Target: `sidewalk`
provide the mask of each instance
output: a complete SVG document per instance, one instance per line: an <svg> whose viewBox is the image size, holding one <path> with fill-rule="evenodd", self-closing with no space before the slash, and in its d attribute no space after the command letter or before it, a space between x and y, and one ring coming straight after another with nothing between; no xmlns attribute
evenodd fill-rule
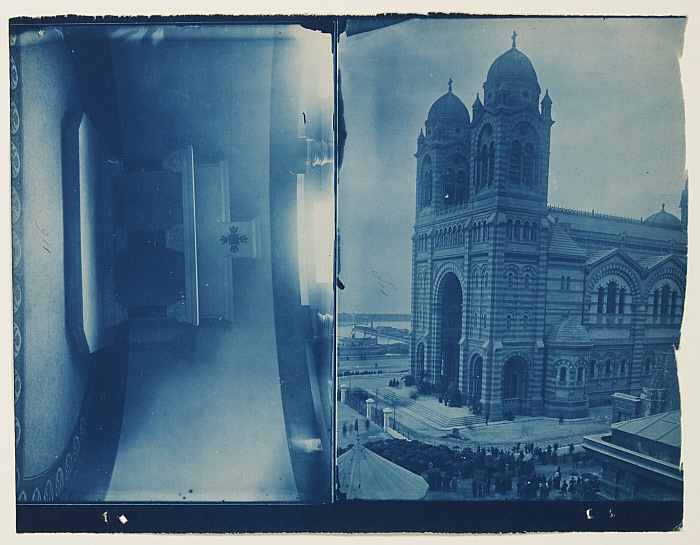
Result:
<svg viewBox="0 0 700 545"><path fill-rule="evenodd" d="M350 445L353 445L357 440L358 432L356 432L354 427L356 419L358 422L360 441L363 444L369 442L393 438L392 436L382 430L382 428L370 421L370 426L368 431L365 430L365 417L355 411L350 407L343 403L337 403L337 447L345 448ZM344 423L347 428L347 433L344 437L342 430Z"/></svg>

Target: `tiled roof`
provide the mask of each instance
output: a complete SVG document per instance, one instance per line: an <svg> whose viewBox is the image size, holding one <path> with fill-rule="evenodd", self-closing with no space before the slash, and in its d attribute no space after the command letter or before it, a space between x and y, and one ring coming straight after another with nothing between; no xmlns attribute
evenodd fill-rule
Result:
<svg viewBox="0 0 700 545"><path fill-rule="evenodd" d="M550 231L550 236L549 253L555 255L585 259L586 255L581 249L561 227L555 224Z"/></svg>
<svg viewBox="0 0 700 545"><path fill-rule="evenodd" d="M585 328L580 324L567 317L553 326L547 337L547 345L577 346L591 346L591 340Z"/></svg>
<svg viewBox="0 0 700 545"><path fill-rule="evenodd" d="M590 265L617 251L617 248L610 249L604 250L592 254L586 262L586 265Z"/></svg>
<svg viewBox="0 0 700 545"><path fill-rule="evenodd" d="M620 422L612 425L613 429L661 443L674 447L680 448L681 444L681 410L654 415L647 417Z"/></svg>
<svg viewBox="0 0 700 545"><path fill-rule="evenodd" d="M670 256L667 255L660 256L653 256L641 259L637 262L643 267L648 269L652 268L660 263L664 260Z"/></svg>

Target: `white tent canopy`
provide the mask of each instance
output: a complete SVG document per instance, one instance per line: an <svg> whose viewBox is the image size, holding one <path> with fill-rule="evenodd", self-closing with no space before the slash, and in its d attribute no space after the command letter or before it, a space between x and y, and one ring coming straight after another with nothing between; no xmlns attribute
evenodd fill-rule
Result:
<svg viewBox="0 0 700 545"><path fill-rule="evenodd" d="M337 459L340 491L346 494L346 499L381 500L423 500L428 492L428 484L422 477L407 470L371 451L358 442L354 447Z"/></svg>

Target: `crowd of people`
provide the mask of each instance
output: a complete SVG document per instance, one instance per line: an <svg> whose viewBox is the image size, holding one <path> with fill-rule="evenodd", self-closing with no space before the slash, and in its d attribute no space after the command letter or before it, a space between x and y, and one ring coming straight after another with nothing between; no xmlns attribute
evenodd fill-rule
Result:
<svg viewBox="0 0 700 545"><path fill-rule="evenodd" d="M545 448L529 443L515 443L511 449L500 449L496 447L451 448L446 445L431 445L417 441L407 441L399 439L391 439L366 443L365 447L408 470L424 477L431 491L459 492L461 482L471 481L472 498L486 498L493 494L504 495L515 492L520 499L544 499L557 495L563 498L586 499L595 499L598 488L597 477L591 473L572 473L569 481L563 478L561 466L549 469L550 475L546 475L547 467L562 463L567 455L573 458L574 444L562 449L556 443ZM541 473L535 471L537 466L544 466ZM353 446L349 444L348 449L339 449L339 455Z"/></svg>

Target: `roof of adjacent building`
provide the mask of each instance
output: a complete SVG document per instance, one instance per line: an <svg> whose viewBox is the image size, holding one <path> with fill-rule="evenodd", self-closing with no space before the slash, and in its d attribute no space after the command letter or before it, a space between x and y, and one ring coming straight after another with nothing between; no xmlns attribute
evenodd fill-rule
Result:
<svg viewBox="0 0 700 545"><path fill-rule="evenodd" d="M682 229L683 225L680 219L676 216L665 211L665 204L662 204L662 208L660 212L655 213L644 220L644 224L649 224L670 227Z"/></svg>
<svg viewBox="0 0 700 545"><path fill-rule="evenodd" d="M647 222L639 219L619 217L592 212L569 209L550 205L549 210L550 221L554 223L558 217L562 222L570 223L570 229L617 235L624 232L628 237L637 237L666 242L672 238L681 243L686 243L688 234L684 231L679 219L677 224L658 222ZM676 217L666 213L670 216Z"/></svg>
<svg viewBox="0 0 700 545"><path fill-rule="evenodd" d="M337 461L340 492L346 493L346 499L383 500L421 500L426 496L428 489L428 484L422 477L411 472L388 460L366 448L358 442L353 448L338 457Z"/></svg>
<svg viewBox="0 0 700 545"><path fill-rule="evenodd" d="M450 91L436 100L431 107L428 114L428 121L443 120L456 121L464 121L469 124L469 116L468 109L460 99Z"/></svg>
<svg viewBox="0 0 700 545"><path fill-rule="evenodd" d="M681 410L658 414L647 417L630 420L613 424L612 429L620 431L674 447L680 448L681 444Z"/></svg>
<svg viewBox="0 0 700 545"><path fill-rule="evenodd" d="M574 346L591 346L591 340L585 328L579 323L573 320L569 316L553 325L547 337L547 345Z"/></svg>

